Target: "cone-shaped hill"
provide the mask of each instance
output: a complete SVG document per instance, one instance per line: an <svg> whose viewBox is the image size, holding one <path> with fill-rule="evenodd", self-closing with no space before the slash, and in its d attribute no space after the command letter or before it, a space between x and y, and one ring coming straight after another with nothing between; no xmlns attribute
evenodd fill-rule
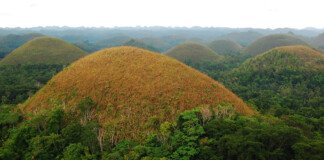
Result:
<svg viewBox="0 0 324 160"><path fill-rule="evenodd" d="M185 42L187 43L182 43L169 50L165 55L166 55L187 64L197 64L202 63L206 61L216 62L222 59L222 58L220 55L209 48L203 45L197 43Z"/></svg>
<svg viewBox="0 0 324 160"><path fill-rule="evenodd" d="M15 49L19 47L29 41L37 37L39 37L44 36L44 35L37 33L28 33L30 34L21 35L9 34L11 35L4 36L0 38L0 59L4 58L4 57L10 53Z"/></svg>
<svg viewBox="0 0 324 160"><path fill-rule="evenodd" d="M244 62L240 68L246 71L254 71L258 70L259 71L266 70L272 68L276 69L275 70L288 68L292 69L307 68L309 69L324 68L324 55L317 51L305 46L285 46L283 47L278 47L257 56Z"/></svg>
<svg viewBox="0 0 324 160"><path fill-rule="evenodd" d="M229 40L214 40L207 46L216 52L222 55L228 55L235 54L239 54L242 47L241 45L233 41Z"/></svg>
<svg viewBox="0 0 324 160"><path fill-rule="evenodd" d="M307 43L293 36L286 34L273 34L275 35L271 35L265 36L255 41L248 46L244 49L242 50L242 54L254 57L262 53L274 48L282 46L302 45L308 45Z"/></svg>
<svg viewBox="0 0 324 160"><path fill-rule="evenodd" d="M43 109L50 109L56 105L62 105L67 111L72 110L80 112L79 106L81 101L92 99L94 107L88 110L93 116L87 118L96 120L103 124L110 124L119 132L113 133L120 138L137 138L147 131L155 130L146 125L151 117L158 119L159 124L166 120L173 121L178 114L186 110L192 109L200 105L214 107L221 103L224 105L234 105L234 109L239 113L245 115L250 115L254 113L244 102L222 85L196 70L191 68L180 62L169 57L145 50L132 47L115 47L96 52L81 59L70 65L48 82L46 86L42 89L33 97L26 102L22 108L25 113L37 113Z"/></svg>
<svg viewBox="0 0 324 160"><path fill-rule="evenodd" d="M28 42L22 46L18 48L5 57L1 62L0 60L0 65L7 65L28 64L67 64L72 62L88 54L77 47L72 44L57 38L47 37L40 37L32 40Z"/></svg>
<svg viewBox="0 0 324 160"><path fill-rule="evenodd" d="M150 45L146 44L140 40L132 39L131 39L127 41L122 44L122 46L130 46L144 49L159 53L160 52L159 49L156 48Z"/></svg>

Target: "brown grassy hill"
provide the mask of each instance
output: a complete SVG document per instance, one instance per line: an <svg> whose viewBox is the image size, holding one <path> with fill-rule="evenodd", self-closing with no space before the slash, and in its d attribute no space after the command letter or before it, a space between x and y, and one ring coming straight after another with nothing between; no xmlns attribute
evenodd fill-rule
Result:
<svg viewBox="0 0 324 160"><path fill-rule="evenodd" d="M201 63L205 61L210 61L215 62L221 60L222 58L220 55L209 48L203 45L195 43L187 42L186 43L182 43L169 50L165 55L166 55L173 58L185 63Z"/></svg>
<svg viewBox="0 0 324 160"><path fill-rule="evenodd" d="M313 45L318 47L324 49L324 33L322 34L321 34L316 37L315 38L312 42Z"/></svg>
<svg viewBox="0 0 324 160"><path fill-rule="evenodd" d="M242 50L242 54L250 56L257 56L257 55L276 47L284 46L301 45L308 45L307 43L293 36L286 34L273 34L275 35L271 35L265 36L255 41L248 46L244 49Z"/></svg>
<svg viewBox="0 0 324 160"><path fill-rule="evenodd" d="M324 55L317 51L305 46L286 46L282 47L278 47L257 56L244 62L240 68L246 71L266 70L270 68L273 68L277 70L287 68L297 69L301 68L306 69L304 68L309 69L324 68Z"/></svg>
<svg viewBox="0 0 324 160"><path fill-rule="evenodd" d="M0 66L3 65L29 64L65 64L70 63L88 54L77 47L72 44L57 38L47 37L40 37L32 40L23 45L12 52L10 54L0 61Z"/></svg>
<svg viewBox="0 0 324 160"><path fill-rule="evenodd" d="M237 54L239 54L242 47L241 45L233 41L229 40L214 40L207 46L216 52L222 55Z"/></svg>
<svg viewBox="0 0 324 160"><path fill-rule="evenodd" d="M186 110L192 109L200 105L206 105L214 107L221 103L228 105L233 105L237 112L244 115L250 115L254 113L244 102L218 82L174 59L149 51L132 47L115 47L96 52L83 58L72 64L57 75L42 89L33 97L26 102L22 109L26 113L38 113L43 109L50 109L57 105L62 105L67 111L72 110L79 112L78 104L87 97L91 98L96 106L88 110L91 115L90 119L98 120L102 125L107 124L112 127L110 131L118 138L138 138L155 129L146 125L150 118L158 119L158 124L167 121L173 121L178 114Z"/></svg>

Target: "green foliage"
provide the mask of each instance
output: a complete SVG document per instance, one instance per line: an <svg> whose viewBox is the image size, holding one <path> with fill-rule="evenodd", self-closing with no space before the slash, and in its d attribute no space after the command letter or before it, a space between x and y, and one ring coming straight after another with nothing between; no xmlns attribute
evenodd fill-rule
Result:
<svg viewBox="0 0 324 160"><path fill-rule="evenodd" d="M56 74L63 69L63 65L55 64L50 65L40 64L27 64L23 65L9 66L4 66L0 67L0 95L2 95L1 104L15 104L20 103L27 99L27 98L31 96L43 86Z"/></svg>
<svg viewBox="0 0 324 160"><path fill-rule="evenodd" d="M84 160L89 159L85 156L89 154L88 152L88 148L84 146L80 143L74 144L76 143L71 143L70 145L66 147L63 153L64 156L63 157L64 160L80 160L80 159Z"/></svg>

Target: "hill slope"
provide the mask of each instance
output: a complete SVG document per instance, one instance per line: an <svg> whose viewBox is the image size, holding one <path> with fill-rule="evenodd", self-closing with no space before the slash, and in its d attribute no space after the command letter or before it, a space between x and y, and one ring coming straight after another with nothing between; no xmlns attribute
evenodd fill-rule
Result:
<svg viewBox="0 0 324 160"><path fill-rule="evenodd" d="M122 44L122 46L130 46L144 49L159 53L160 51L156 48L150 45L148 45L143 42L139 40L133 39L131 39L127 41Z"/></svg>
<svg viewBox="0 0 324 160"><path fill-rule="evenodd" d="M237 112L246 115L250 115L254 113L245 103L219 83L213 80L207 76L169 57L145 50L132 47L117 47L99 51L83 58L72 64L57 75L42 89L32 98L26 102L22 110L26 113L37 113L42 109L50 109L57 105L62 105L67 110L81 111L76 107L85 100L95 105L87 109L93 116L89 118L103 123L112 125L115 129L117 138L135 138L140 136L147 131L152 129L145 125L151 117L157 119L159 123L168 120L173 121L178 114L186 110L194 108L199 105L207 105L211 107L215 107L220 103L225 103L222 105L233 105Z"/></svg>
<svg viewBox="0 0 324 160"><path fill-rule="evenodd" d="M74 45L62 40L57 38L45 37L40 37L32 40L23 45L12 52L1 61L0 60L0 65L7 65L28 64L67 64L72 62L86 55L86 53Z"/></svg>
<svg viewBox="0 0 324 160"><path fill-rule="evenodd" d="M195 63L195 64L199 63L203 63L205 61L209 61L214 62L219 61L222 57L215 52L209 48L200 44L188 42L184 43L182 43L169 50L165 55L171 57L187 64L191 63Z"/></svg>
<svg viewBox="0 0 324 160"><path fill-rule="evenodd" d="M242 49L242 54L252 56L254 57L255 56L271 49L274 48L282 46L302 45L308 45L307 43L297 38L287 34L273 34L275 35L271 35L265 36L255 41L248 46L243 50Z"/></svg>
<svg viewBox="0 0 324 160"><path fill-rule="evenodd" d="M7 55L15 49L19 47L30 40L35 39L33 38L44 36L44 35L37 33L29 33L31 34L20 35L16 35L12 34L5 36L1 37L0 42L0 59L4 58Z"/></svg>
<svg viewBox="0 0 324 160"><path fill-rule="evenodd" d="M162 53L167 51L168 50L172 48L173 47L169 44L165 42L161 39L160 38L148 37L143 37L145 38L141 38L140 40L147 44L152 46L160 50Z"/></svg>
<svg viewBox="0 0 324 160"><path fill-rule="evenodd" d="M242 48L243 47L239 44L233 41L229 40L215 40L213 41L207 46L216 52L223 55L226 54L226 55L231 54L236 54L240 53L240 51Z"/></svg>
<svg viewBox="0 0 324 160"><path fill-rule="evenodd" d="M312 44L320 48L324 49L324 33L319 35L312 41Z"/></svg>

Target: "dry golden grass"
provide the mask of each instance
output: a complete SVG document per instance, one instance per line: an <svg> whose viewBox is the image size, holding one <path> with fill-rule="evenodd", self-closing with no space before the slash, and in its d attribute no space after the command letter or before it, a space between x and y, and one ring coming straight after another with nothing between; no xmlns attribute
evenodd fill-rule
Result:
<svg viewBox="0 0 324 160"><path fill-rule="evenodd" d="M67 111L72 110L78 110L76 106L81 100L88 96L92 98L97 107L95 115L96 119L103 124L108 124L113 127L114 133L119 139L128 138L137 138L155 130L145 125L150 117L158 118L161 122L166 121L173 121L179 113L196 107L202 105L216 106L220 103L225 103L228 105L234 105L235 110L242 115L251 116L256 112L250 108L239 98L219 83L196 70L191 68L180 62L169 57L145 50L132 47L116 47L99 51L85 57L72 64L57 75L42 89L22 106L22 110L26 113L33 113L37 114L41 109L51 109L54 105L58 103L63 105Z"/></svg>
<svg viewBox="0 0 324 160"><path fill-rule="evenodd" d="M57 38L47 37L40 37L32 40L28 42L22 46L16 49L7 56L1 61L0 60L0 65L8 65L25 64L29 63L30 64L65 64L70 63L88 54L77 47L72 44Z"/></svg>

